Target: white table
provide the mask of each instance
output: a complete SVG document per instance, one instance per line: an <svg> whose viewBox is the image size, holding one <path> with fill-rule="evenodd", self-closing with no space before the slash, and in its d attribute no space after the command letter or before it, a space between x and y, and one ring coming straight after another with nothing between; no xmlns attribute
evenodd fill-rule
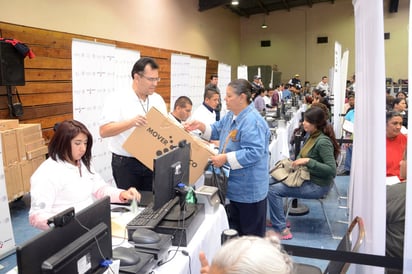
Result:
<svg viewBox="0 0 412 274"><path fill-rule="evenodd" d="M153 272L157 274L163 273L167 274L174 273L180 273L184 274L191 273L195 274L200 273L201 266L198 257L200 251L204 252L209 260L210 261L221 245L221 235L222 231L228 228L228 222L226 213L224 208L221 204L215 214L205 214L205 219L190 242L187 247L182 247L178 250L187 250L189 257L184 255L179 251L176 255L174 259L160 267L155 268ZM175 253L172 251L169 256L169 259ZM176 246L172 246L170 250L175 250Z"/></svg>
<svg viewBox="0 0 412 274"><path fill-rule="evenodd" d="M220 204L218 210L212 214L205 214L205 218L203 222L199 227L197 231L189 243L187 247L180 247L174 258L169 262L159 267L154 268L152 273L161 274L163 273L168 274L172 273L175 274L186 274L191 273L195 274L200 273L201 266L198 257L200 251L203 251L206 255L210 262L214 255L221 245L221 232L229 227L226 213L223 206ZM175 246L171 246L168 260L173 256L177 247ZM116 245L121 239L117 238L113 238L113 245ZM188 252L189 256L182 255L182 249Z"/></svg>

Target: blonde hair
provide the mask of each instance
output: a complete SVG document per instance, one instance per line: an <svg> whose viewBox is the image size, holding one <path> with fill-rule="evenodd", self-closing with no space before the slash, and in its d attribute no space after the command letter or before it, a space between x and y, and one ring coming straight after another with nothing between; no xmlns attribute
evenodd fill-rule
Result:
<svg viewBox="0 0 412 274"><path fill-rule="evenodd" d="M279 238L275 236L267 238L263 238L255 236L241 236L243 237L233 239L225 243L219 251L215 255L212 264L222 270L226 274L291 274L293 270L293 264L290 257L281 247Z"/></svg>

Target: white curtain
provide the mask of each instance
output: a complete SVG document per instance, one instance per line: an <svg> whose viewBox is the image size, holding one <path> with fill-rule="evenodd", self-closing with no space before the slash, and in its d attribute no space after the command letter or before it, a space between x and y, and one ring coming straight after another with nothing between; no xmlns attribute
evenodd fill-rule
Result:
<svg viewBox="0 0 412 274"><path fill-rule="evenodd" d="M407 188L406 202L405 225L404 255L404 273L412 274L412 235L410 231L410 227L412 227L412 199L409 197L412 197L412 189L409 182ZM412 32L410 26L408 32L409 30L408 63L408 79L412 79ZM412 138L408 138L408 150L407 154L409 157L407 170L408 178L412 178L412 157L408 155L412 155ZM409 27L412 23L412 7L410 4L409 19ZM412 121L412 111L410 110L408 114L408 121ZM410 92L412 89L412 84L407 86ZM408 180L411 182L412 180Z"/></svg>
<svg viewBox="0 0 412 274"><path fill-rule="evenodd" d="M386 214L386 201L385 172L386 168L385 131L385 67L383 15L383 1L353 0L355 19L355 48L356 98L355 131L354 145L351 175L350 193L349 194L351 207L350 218L357 216L363 217L366 230L366 238L360 252L381 255L385 254L385 227L383 218ZM365 266L357 266L356 273L383 273L383 268Z"/></svg>

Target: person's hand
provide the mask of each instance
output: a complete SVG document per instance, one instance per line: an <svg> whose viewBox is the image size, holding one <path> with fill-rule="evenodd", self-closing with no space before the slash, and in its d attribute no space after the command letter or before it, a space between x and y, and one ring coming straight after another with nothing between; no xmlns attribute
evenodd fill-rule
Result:
<svg viewBox="0 0 412 274"><path fill-rule="evenodd" d="M206 256L203 251L200 251L199 255L199 259L201 264L200 274L208 274L209 272L209 264L207 259Z"/></svg>
<svg viewBox="0 0 412 274"><path fill-rule="evenodd" d="M203 132L205 131L205 124L199 121L195 120L191 121L190 121L182 123L183 126L186 131L192 131L198 129Z"/></svg>
<svg viewBox="0 0 412 274"><path fill-rule="evenodd" d="M140 127L141 126L145 126L147 124L147 120L145 116L139 115L135 116L135 117L131 119L132 126Z"/></svg>
<svg viewBox="0 0 412 274"><path fill-rule="evenodd" d="M306 166L308 163L310 159L311 158L300 158L292 162L292 167L302 166Z"/></svg>
<svg viewBox="0 0 412 274"><path fill-rule="evenodd" d="M126 202L130 200L136 200L140 203L141 195L134 187L131 187L127 190L125 190L120 193L120 200L124 202Z"/></svg>
<svg viewBox="0 0 412 274"><path fill-rule="evenodd" d="M224 165L227 161L227 155L225 154L217 154L219 155L211 156L210 159L211 163L216 167L220 167Z"/></svg>

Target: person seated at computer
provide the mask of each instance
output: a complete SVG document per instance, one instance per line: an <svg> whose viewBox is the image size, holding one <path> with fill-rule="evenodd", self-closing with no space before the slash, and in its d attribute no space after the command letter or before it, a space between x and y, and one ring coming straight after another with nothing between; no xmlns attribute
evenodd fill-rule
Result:
<svg viewBox="0 0 412 274"><path fill-rule="evenodd" d="M264 238L253 236L243 236L241 237L232 239L226 242L214 256L212 263L210 266L204 253L200 252L199 257L201 264L201 274L239 274L243 273L254 274L268 273L273 274L289 274L293 273L293 264L291 258L281 247L279 237L273 236Z"/></svg>
<svg viewBox="0 0 412 274"><path fill-rule="evenodd" d="M173 111L169 113L169 117L173 120L177 122L178 122L179 125L190 117L192 110L192 102L190 98L186 96L180 96L175 100Z"/></svg>
<svg viewBox="0 0 412 274"><path fill-rule="evenodd" d="M407 143L407 136L401 133L401 130L403 121L402 116L399 112L390 111L386 113L386 177L390 177L397 176L401 182L404 178L401 177L399 164L402 159Z"/></svg>
<svg viewBox="0 0 412 274"><path fill-rule="evenodd" d="M71 207L75 207L75 213L93 203L94 200L106 196L110 196L112 202L123 203L133 199L140 200L140 194L136 189L132 187L127 190L118 189L106 183L94 169L91 161L92 157L91 153L92 149L93 137L84 124L75 120L67 120L59 124L49 144L48 149L49 158L38 167L31 177L30 181L31 185L30 193L31 197L31 207L29 213L29 221L31 225L40 229L48 229L47 219Z"/></svg>
<svg viewBox="0 0 412 274"><path fill-rule="evenodd" d="M329 190L336 175L336 160L340 152L340 147L335 137L333 127L328 123L326 114L324 110L318 107L312 105L304 114L303 128L309 135L305 142L296 159L292 164L293 167L300 166L306 166L310 174L310 179L304 181L300 187L290 187L271 178L268 196L271 222L273 228L280 236L284 240L292 239L292 234L286 223L283 199L285 197L289 197L309 199L317 199L323 197Z"/></svg>
<svg viewBox="0 0 412 274"><path fill-rule="evenodd" d="M269 159L269 145L270 133L268 125L264 119L256 110L251 102L252 86L246 79L238 79L230 82L227 87L225 101L229 112L218 121L211 125L197 120L185 123L185 129L189 131L196 129L201 130L203 139L219 139L219 154L209 157L214 167L230 167L226 199L230 199L229 210L229 223L230 227L237 230L240 235L249 235L264 236L266 228L267 197L269 173L268 163Z"/></svg>

